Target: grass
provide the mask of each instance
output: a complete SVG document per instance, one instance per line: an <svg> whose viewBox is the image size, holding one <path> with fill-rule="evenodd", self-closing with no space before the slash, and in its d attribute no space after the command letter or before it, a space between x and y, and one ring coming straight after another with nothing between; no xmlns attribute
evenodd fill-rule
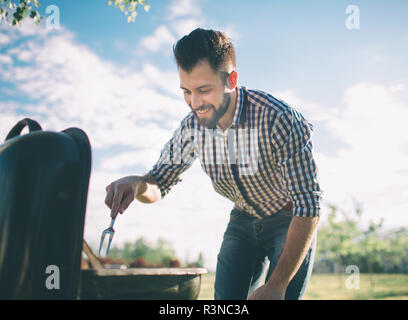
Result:
<svg viewBox="0 0 408 320"><path fill-rule="evenodd" d="M355 279L349 278L353 275L343 274L313 274L305 294L302 300L408 300L408 274L360 274L359 279L359 283ZM211 273L202 275L201 289L198 300L213 300L215 273ZM348 284L355 285L350 289L347 288ZM354 288L359 284L359 288Z"/></svg>

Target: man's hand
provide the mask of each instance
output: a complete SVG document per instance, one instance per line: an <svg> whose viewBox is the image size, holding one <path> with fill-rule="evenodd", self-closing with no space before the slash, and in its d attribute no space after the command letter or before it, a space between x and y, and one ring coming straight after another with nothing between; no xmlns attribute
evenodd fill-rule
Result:
<svg viewBox="0 0 408 320"><path fill-rule="evenodd" d="M146 184L144 180L141 176L127 176L111 183L111 184L106 187L107 194L105 199L105 203L111 210L111 218L116 217L118 212L122 214L128 207L138 194L143 193L146 188Z"/></svg>
<svg viewBox="0 0 408 320"><path fill-rule="evenodd" d="M309 249L320 217L294 217L292 219L281 255L267 283L255 290L249 299L252 300L284 300L287 286L298 270L304 259Z"/></svg>
<svg viewBox="0 0 408 320"><path fill-rule="evenodd" d="M293 217L289 227L283 250L274 269L265 286L270 288L265 290L261 297L272 296L277 292L284 298L284 292L301 265L311 245L319 220L319 216L315 217Z"/></svg>
<svg viewBox="0 0 408 320"><path fill-rule="evenodd" d="M255 290L250 297L249 300L283 300L285 299L285 295L286 289L275 287L272 286L268 284L265 284Z"/></svg>

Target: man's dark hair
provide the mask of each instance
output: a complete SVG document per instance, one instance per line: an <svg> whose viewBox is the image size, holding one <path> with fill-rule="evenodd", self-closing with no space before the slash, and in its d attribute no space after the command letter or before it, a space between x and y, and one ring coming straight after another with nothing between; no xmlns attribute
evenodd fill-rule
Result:
<svg viewBox="0 0 408 320"><path fill-rule="evenodd" d="M173 50L178 67L187 72L190 72L201 60L206 59L215 72L224 71L230 63L235 69L236 61L235 51L233 45L224 33L219 31L197 28L190 33L190 34L183 37L174 45Z"/></svg>

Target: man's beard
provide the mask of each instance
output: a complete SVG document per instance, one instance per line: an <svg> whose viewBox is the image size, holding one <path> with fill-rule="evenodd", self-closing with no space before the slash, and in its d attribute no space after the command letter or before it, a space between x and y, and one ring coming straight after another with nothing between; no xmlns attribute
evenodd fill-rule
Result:
<svg viewBox="0 0 408 320"><path fill-rule="evenodd" d="M212 108L213 114L210 119L209 117L208 119L201 117L197 114L197 111L193 111L200 125L201 125L209 129L216 129L218 122L227 111L231 100L231 97L229 93L225 93L224 96L223 101L219 108L217 110L214 105L205 105L205 106L210 109L206 112L210 112ZM199 108L198 109L205 107L203 106Z"/></svg>

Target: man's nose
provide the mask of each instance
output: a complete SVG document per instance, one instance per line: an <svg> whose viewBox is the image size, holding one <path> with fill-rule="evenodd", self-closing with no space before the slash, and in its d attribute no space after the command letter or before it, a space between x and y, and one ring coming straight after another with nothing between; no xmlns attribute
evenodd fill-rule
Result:
<svg viewBox="0 0 408 320"><path fill-rule="evenodd" d="M199 108L203 106L203 102L200 96L200 95L195 94L194 96L194 93L191 97L191 108L195 111Z"/></svg>

